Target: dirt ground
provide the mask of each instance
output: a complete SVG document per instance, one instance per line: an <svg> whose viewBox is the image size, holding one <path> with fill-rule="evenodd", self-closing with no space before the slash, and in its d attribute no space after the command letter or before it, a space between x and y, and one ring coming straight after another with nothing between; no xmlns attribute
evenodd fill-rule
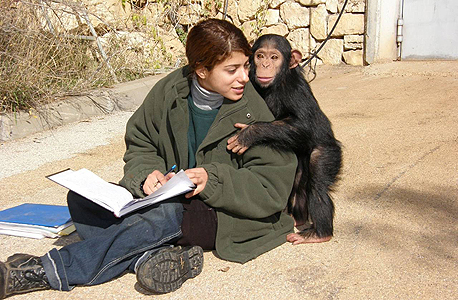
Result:
<svg viewBox="0 0 458 300"><path fill-rule="evenodd" d="M335 133L344 146L344 165L341 179L334 195L336 210L334 238L328 243L293 246L287 243L243 265L220 260L211 252L206 252L203 273L196 278L188 281L176 292L165 295L148 295L135 284L135 275L128 274L99 286L75 288L72 292L44 291L16 296L17 299L133 299L154 297L161 299L455 299L458 292L458 130L458 62L396 62L366 67L326 66L318 67L316 79L310 84L321 106L332 122ZM21 140L2 143L0 147L1 160L17 162L9 165L8 174L0 176L0 210L25 202L64 204L66 190L47 180L43 176L69 167L75 169L87 167L109 181L118 181L122 174L123 130L130 111L113 116L105 116L49 132L41 133ZM50 239L36 240L0 235L0 260L4 260L13 253L22 252L42 255L52 247L59 247L78 240L75 234L56 240ZM79 139L90 137L93 143L81 149L66 143L71 141L80 145ZM52 144L74 149L72 154L61 156L60 148ZM111 126L104 129L109 120L114 120ZM26 165L21 164L26 158L30 160Z"/></svg>

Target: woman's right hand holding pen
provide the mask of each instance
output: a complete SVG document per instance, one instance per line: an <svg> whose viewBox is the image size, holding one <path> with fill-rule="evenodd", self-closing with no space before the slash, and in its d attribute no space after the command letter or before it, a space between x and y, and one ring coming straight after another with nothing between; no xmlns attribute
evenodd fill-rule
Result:
<svg viewBox="0 0 458 300"><path fill-rule="evenodd" d="M164 174L163 175L161 171L156 170L149 174L144 183L143 184L143 190L146 195L149 195L154 192L162 186L170 179L176 174L172 171L177 167L175 165L170 169Z"/></svg>
<svg viewBox="0 0 458 300"><path fill-rule="evenodd" d="M143 184L143 190L146 195L149 195L154 192L166 183L170 179L176 174L171 171L175 168L173 166L169 171L164 174L157 170L156 170L149 174L147 178ZM196 187L193 191L186 194L185 197L190 198L200 193L205 187L208 180L208 174L204 168L192 168L184 171L188 177L196 186Z"/></svg>

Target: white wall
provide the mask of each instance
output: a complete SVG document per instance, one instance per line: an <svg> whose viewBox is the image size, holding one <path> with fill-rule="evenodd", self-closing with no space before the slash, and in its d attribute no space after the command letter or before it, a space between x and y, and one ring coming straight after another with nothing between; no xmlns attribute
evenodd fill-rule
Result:
<svg viewBox="0 0 458 300"><path fill-rule="evenodd" d="M402 59L458 59L458 0L404 0L404 37L402 45Z"/></svg>
<svg viewBox="0 0 458 300"><path fill-rule="evenodd" d="M379 62L383 62L396 60L397 56L396 34L397 26L397 21L399 14L400 0L367 0L366 13L366 39L365 43L366 47L365 58L365 62L369 64Z"/></svg>

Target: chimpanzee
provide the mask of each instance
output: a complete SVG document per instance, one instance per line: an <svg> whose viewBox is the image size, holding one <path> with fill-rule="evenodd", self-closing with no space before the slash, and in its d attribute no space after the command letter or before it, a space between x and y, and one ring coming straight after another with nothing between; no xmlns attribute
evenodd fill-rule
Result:
<svg viewBox="0 0 458 300"><path fill-rule="evenodd" d="M252 47L253 54L250 58L251 67L249 77L258 92L264 99L275 117L275 122L261 122L250 125L237 123L235 126L242 129L236 136L230 138L228 142L228 149L236 153L241 154L253 145L265 145L273 148L296 152L298 159L298 165L295 181L287 207L288 211L295 219L296 227L302 227L302 231L288 235L287 239L294 244L322 242L329 241L333 235L334 204L329 194L334 184L338 179L342 161L341 143L335 139L330 122L319 106L304 76L303 69L299 64L303 55L297 50L292 50L289 42L283 36L268 34L259 38Z"/></svg>

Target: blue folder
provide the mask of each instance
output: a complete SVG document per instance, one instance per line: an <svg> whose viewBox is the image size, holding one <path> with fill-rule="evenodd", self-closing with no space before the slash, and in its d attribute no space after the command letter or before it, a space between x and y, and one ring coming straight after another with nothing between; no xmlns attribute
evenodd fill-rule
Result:
<svg viewBox="0 0 458 300"><path fill-rule="evenodd" d="M71 221L71 217L67 206L25 203L18 206L0 211L0 222L43 226L50 227L59 227Z"/></svg>

